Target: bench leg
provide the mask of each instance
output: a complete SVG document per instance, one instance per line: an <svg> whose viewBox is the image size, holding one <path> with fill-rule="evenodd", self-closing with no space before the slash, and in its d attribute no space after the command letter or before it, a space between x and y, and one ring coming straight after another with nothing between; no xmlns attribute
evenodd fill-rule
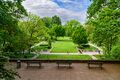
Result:
<svg viewBox="0 0 120 80"><path fill-rule="evenodd" d="M71 68L71 64L69 64L69 68Z"/></svg>
<svg viewBox="0 0 120 80"><path fill-rule="evenodd" d="M27 69L30 65L29 62L28 64L27 62Z"/></svg>
<svg viewBox="0 0 120 80"><path fill-rule="evenodd" d="M41 63L39 63L39 68L41 68Z"/></svg>
<svg viewBox="0 0 120 80"><path fill-rule="evenodd" d="M59 62L58 64L58 69L59 67Z"/></svg>
<svg viewBox="0 0 120 80"><path fill-rule="evenodd" d="M90 64L88 62L88 67L90 70Z"/></svg>
<svg viewBox="0 0 120 80"><path fill-rule="evenodd" d="M100 64L100 67L102 71L102 64Z"/></svg>

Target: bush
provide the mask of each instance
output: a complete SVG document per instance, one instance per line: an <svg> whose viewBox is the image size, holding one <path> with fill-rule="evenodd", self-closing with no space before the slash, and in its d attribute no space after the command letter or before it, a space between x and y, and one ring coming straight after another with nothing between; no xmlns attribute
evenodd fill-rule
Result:
<svg viewBox="0 0 120 80"><path fill-rule="evenodd" d="M116 46L114 46L111 51L111 57L116 60L120 60L120 45Z"/></svg>
<svg viewBox="0 0 120 80"><path fill-rule="evenodd" d="M83 46L85 48L87 48L91 46L87 44L82 44L84 45L80 45Z"/></svg>
<svg viewBox="0 0 120 80"><path fill-rule="evenodd" d="M88 43L87 36L85 29L84 30L83 26L79 26L77 27L76 27L72 35L72 39L74 43L79 44L77 45L82 46L83 44L87 44Z"/></svg>

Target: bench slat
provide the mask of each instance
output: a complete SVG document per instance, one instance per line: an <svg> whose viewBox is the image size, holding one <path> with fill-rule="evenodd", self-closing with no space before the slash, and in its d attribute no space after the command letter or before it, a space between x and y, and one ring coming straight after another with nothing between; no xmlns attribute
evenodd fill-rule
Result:
<svg viewBox="0 0 120 80"><path fill-rule="evenodd" d="M38 62L33 61L29 61L25 63L27 63L27 68L31 66L30 64L39 64L39 68L41 68L41 64L43 63L36 61Z"/></svg>
<svg viewBox="0 0 120 80"><path fill-rule="evenodd" d="M88 66L89 70L92 66L89 65L97 65L99 66L97 67L102 69L103 62L88 62Z"/></svg>

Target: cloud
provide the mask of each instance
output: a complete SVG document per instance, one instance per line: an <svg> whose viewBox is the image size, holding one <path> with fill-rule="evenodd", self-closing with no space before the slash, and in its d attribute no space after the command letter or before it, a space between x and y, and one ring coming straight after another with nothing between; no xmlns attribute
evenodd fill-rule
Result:
<svg viewBox="0 0 120 80"><path fill-rule="evenodd" d="M56 0L58 1L65 2L63 3L74 2L71 0Z"/></svg>
<svg viewBox="0 0 120 80"><path fill-rule="evenodd" d="M81 11L76 11L66 8L62 7L52 0L27 0L23 2L23 6L27 9L27 11L37 15L41 17L45 17L46 16L50 17L56 15L58 15L61 19L63 23L63 24L72 19L74 19L80 21L82 23L84 23L86 19L86 9L80 10ZM68 3L69 1L69 3L73 0L58 0L64 2L64 3ZM73 6L70 8L74 8L74 6Z"/></svg>

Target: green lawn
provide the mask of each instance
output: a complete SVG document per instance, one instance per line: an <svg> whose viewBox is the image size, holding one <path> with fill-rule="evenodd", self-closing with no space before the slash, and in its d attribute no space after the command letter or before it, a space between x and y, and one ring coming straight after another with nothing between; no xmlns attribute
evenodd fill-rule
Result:
<svg viewBox="0 0 120 80"><path fill-rule="evenodd" d="M36 58L39 59L49 60L47 59L52 60L90 60L92 58L88 55L59 55L53 54L45 55L47 54L43 54L39 56Z"/></svg>
<svg viewBox="0 0 120 80"><path fill-rule="evenodd" d="M67 52L72 53L76 53L77 51L76 45L75 45L69 37L59 37L58 40L52 43L52 47L51 52L54 53L66 53Z"/></svg>

